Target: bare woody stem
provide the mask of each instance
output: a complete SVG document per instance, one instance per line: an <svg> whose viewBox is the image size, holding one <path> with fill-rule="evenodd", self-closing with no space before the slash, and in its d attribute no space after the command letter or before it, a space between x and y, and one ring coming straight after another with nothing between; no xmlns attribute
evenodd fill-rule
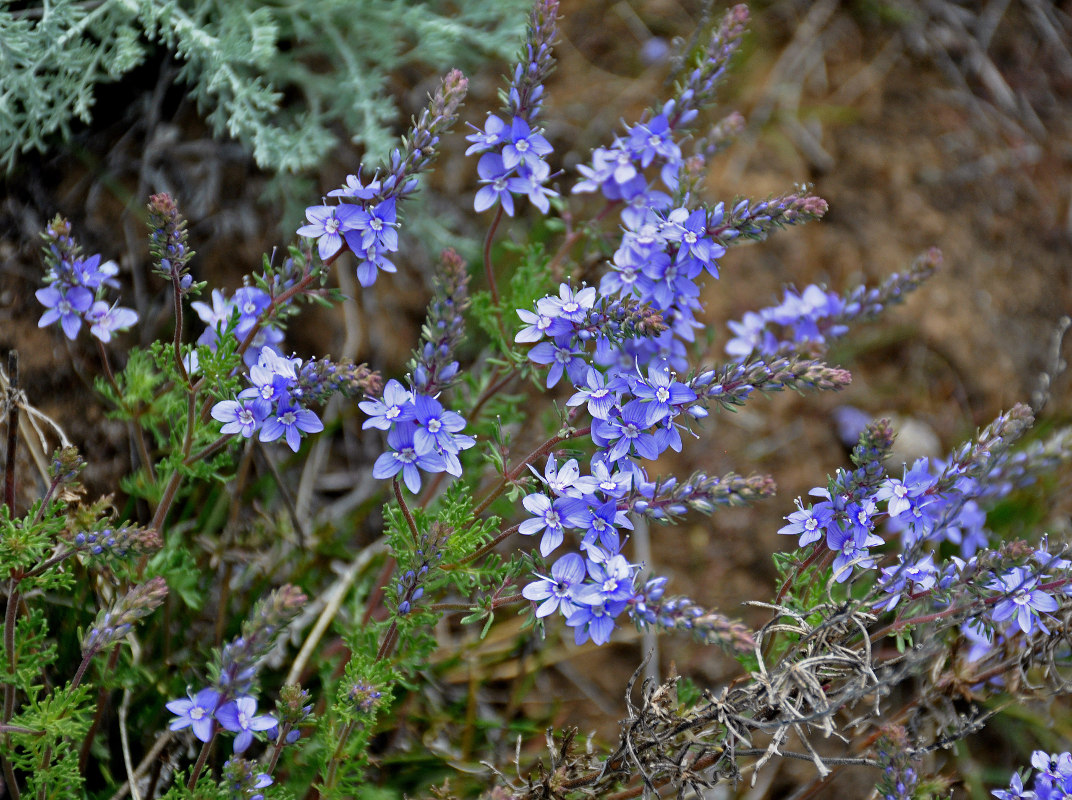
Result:
<svg viewBox="0 0 1072 800"><path fill-rule="evenodd" d="M18 418L19 414L18 397L19 378L18 371L18 354L16 350L11 350L8 355L8 375L9 381L6 400L8 405L6 456L4 478L4 502L7 507L12 518L15 516L15 503L16 483L15 470L18 435Z"/></svg>

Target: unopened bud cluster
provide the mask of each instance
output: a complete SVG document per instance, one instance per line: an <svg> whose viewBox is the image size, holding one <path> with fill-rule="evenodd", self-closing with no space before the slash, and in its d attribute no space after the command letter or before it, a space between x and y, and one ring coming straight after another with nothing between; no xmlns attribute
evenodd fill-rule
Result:
<svg viewBox="0 0 1072 800"><path fill-rule="evenodd" d="M154 553L162 547L162 541L156 530L133 526L124 526L116 529L109 528L98 531L87 531L76 534L72 541L77 551L95 556L108 555L119 557L130 555L142 555Z"/></svg>
<svg viewBox="0 0 1072 800"><path fill-rule="evenodd" d="M428 306L426 320L422 327L421 340L409 364L413 389L427 395L433 395L450 387L457 379L460 365L454 356L465 335L465 320L463 315L470 305L468 286L469 275L464 260L452 249L443 250L434 283L433 296Z"/></svg>
<svg viewBox="0 0 1072 800"><path fill-rule="evenodd" d="M194 254L189 248L187 241L186 220L180 213L172 197L167 192L151 195L148 207L150 234L150 252L154 260L157 272L168 279L172 279L180 293L186 294L192 288L193 280L187 269L187 264Z"/></svg>
<svg viewBox="0 0 1072 800"><path fill-rule="evenodd" d="M136 622L146 616L163 603L168 591L165 580L161 577L157 576L142 584L133 588L109 609L101 611L87 633L83 642L82 651L84 655L97 652L119 641L126 636Z"/></svg>
<svg viewBox="0 0 1072 800"><path fill-rule="evenodd" d="M318 359L313 358L302 364L297 375L297 385L304 402L315 403L322 403L337 393L348 399L367 396L378 397L382 390L382 378L379 372L371 370L367 364L355 364L349 359L337 362L326 358Z"/></svg>

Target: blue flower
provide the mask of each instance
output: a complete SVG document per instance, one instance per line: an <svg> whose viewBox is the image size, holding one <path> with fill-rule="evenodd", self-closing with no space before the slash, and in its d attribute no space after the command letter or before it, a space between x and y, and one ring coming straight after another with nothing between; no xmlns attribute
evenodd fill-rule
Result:
<svg viewBox="0 0 1072 800"><path fill-rule="evenodd" d="M371 180L368 185L364 185L361 180L360 168L357 175L347 175L346 180L342 188L328 192L328 196L337 197L349 197L364 200L369 200L376 196L382 189L381 182L377 179Z"/></svg>
<svg viewBox="0 0 1072 800"><path fill-rule="evenodd" d="M111 279L118 274L118 265L113 261L108 261L101 265L99 253L84 259L77 258L67 266L67 271L75 284L94 290L104 285L118 286L117 282Z"/></svg>
<svg viewBox="0 0 1072 800"><path fill-rule="evenodd" d="M1040 614L1048 614L1057 610L1058 604L1054 598L1037 587L1039 577L1024 567L1014 567L990 583L987 588L1009 595L993 607L991 617L997 623L1013 618L1023 633L1030 635L1036 626L1045 634L1049 634L1049 630L1041 621Z"/></svg>
<svg viewBox="0 0 1072 800"><path fill-rule="evenodd" d="M483 130L478 129L470 123L470 127L476 132L467 136L466 140L474 143L464 152L467 156L476 153L480 153L497 147L503 140L503 134L506 129L506 123L497 116L489 113Z"/></svg>
<svg viewBox="0 0 1072 800"><path fill-rule="evenodd" d="M233 306L239 310L240 316L235 331L238 337L243 338L255 324L263 311L271 304L271 298L267 292L258 288L245 286L236 290L233 300Z"/></svg>
<svg viewBox="0 0 1072 800"><path fill-rule="evenodd" d="M559 467L554 454L550 454L547 459L543 475L530 465L529 470L557 496L566 496L578 498L596 491L596 481L589 476L581 477L577 459L570 459Z"/></svg>
<svg viewBox="0 0 1072 800"><path fill-rule="evenodd" d="M581 645L590 637L596 645L602 645L609 641L615 625L614 619L626 608L626 602L598 602L592 605L579 605L566 620L566 624L575 629L574 637L576 645Z"/></svg>
<svg viewBox="0 0 1072 800"><path fill-rule="evenodd" d="M407 390L395 379L390 379L384 387L382 400L367 400L359 403L359 408L370 417L362 424L362 429L373 428L384 430L389 430L394 423L412 420L416 417L412 402L413 396L411 392Z"/></svg>
<svg viewBox="0 0 1072 800"><path fill-rule="evenodd" d="M85 288L78 286L57 288L53 285L36 291L35 296L48 310L42 315L37 327L45 327L59 320L63 330L68 339L72 340L76 338L82 324L82 314L91 308L93 301L93 294Z"/></svg>
<svg viewBox="0 0 1072 800"><path fill-rule="evenodd" d="M85 320L91 324L90 333L104 343L110 342L112 332L125 330L138 322L138 314L133 310L128 308L120 307L116 304L110 306L104 301L96 301L85 314Z"/></svg>
<svg viewBox="0 0 1072 800"><path fill-rule="evenodd" d="M517 531L523 535L531 535L543 532L540 547L541 556L545 557L555 550L564 539L564 524L572 509L576 499L562 497L553 501L542 493L534 493L526 496L521 503L534 516L521 523Z"/></svg>
<svg viewBox="0 0 1072 800"><path fill-rule="evenodd" d="M260 429L259 440L263 442L270 442L285 437L287 444L295 452L299 451L302 433L317 433L324 429L323 424L314 412L291 403L283 403L277 409L274 414L270 415L264 420Z"/></svg>
<svg viewBox="0 0 1072 800"><path fill-rule="evenodd" d="M588 365L585 360L581 346L570 337L562 336L556 338L554 342L541 342L529 351L528 358L535 363L546 365L551 364L546 383L547 388L553 388L561 378L565 370L570 376L571 380L578 382L584 379Z"/></svg>
<svg viewBox="0 0 1072 800"><path fill-rule="evenodd" d="M550 168L545 162L537 161L533 167L524 162L518 167L519 175L508 178L507 185L510 192L520 195L527 195L531 203L537 207L542 213L547 214L550 207L549 198L559 196L557 192L544 185L550 176Z"/></svg>
<svg viewBox="0 0 1072 800"><path fill-rule="evenodd" d="M632 389L633 395L644 403L647 409L649 426L677 413L674 408L697 399L696 393L683 383L674 380L671 371L662 365L653 364L648 367L648 380L637 379Z"/></svg>
<svg viewBox="0 0 1072 800"><path fill-rule="evenodd" d="M566 405L571 407L586 403L590 415L596 419L607 419L616 403L621 392L628 388L626 381L619 376L615 376L608 382L603 374L592 367L588 367L585 379L586 388L581 388L566 401Z"/></svg>
<svg viewBox="0 0 1072 800"><path fill-rule="evenodd" d="M514 341L518 343L538 342L545 335L553 337L572 332L572 327L566 320L542 313L535 313L520 308L515 311L526 325L515 336Z"/></svg>
<svg viewBox="0 0 1072 800"><path fill-rule="evenodd" d="M646 431L649 426L646 405L634 399L626 404L618 414L609 416L607 420L595 419L592 429L594 438L598 438L608 445L613 442L607 453L607 461L614 462L628 455L635 449L641 458L652 460L657 459L660 451L654 436Z"/></svg>
<svg viewBox="0 0 1072 800"><path fill-rule="evenodd" d="M191 728L196 738L203 742L208 742L212 738L215 722L214 715L220 703L220 696L216 691L206 688L198 692L196 696L171 701L166 704L166 708L177 716L169 724L169 730L180 730L187 727Z"/></svg>
<svg viewBox="0 0 1072 800"><path fill-rule="evenodd" d="M537 132L533 132L525 121L519 117L515 117L512 122L507 144L503 147L501 160L505 168L512 169L523 163L534 172L542 162L542 157L551 153L553 149L546 139Z"/></svg>
<svg viewBox="0 0 1072 800"><path fill-rule="evenodd" d="M617 471L612 473L613 461L609 464L597 456L592 459L591 466L592 477L597 481L597 489L608 497L620 499L630 490L633 480L633 473L628 471Z"/></svg>
<svg viewBox="0 0 1072 800"><path fill-rule="evenodd" d="M1035 792L1029 791L1025 791L1021 777L1018 773L1014 773L1010 782L1010 786L1008 790L992 790L992 795L1000 800L1036 800L1037 796Z"/></svg>
<svg viewBox="0 0 1072 800"><path fill-rule="evenodd" d="M318 239L318 252L321 260L327 260L341 251L344 242L343 235L360 212L357 206L346 204L336 206L311 206L306 209L306 216L309 223L298 228L296 233L300 236Z"/></svg>
<svg viewBox="0 0 1072 800"><path fill-rule="evenodd" d="M275 727L278 723L271 714L257 715L257 701L251 696L242 696L220 707L216 712L216 716L222 727L237 734L233 744L233 753L243 753L251 744L254 732L265 731Z"/></svg>
<svg viewBox="0 0 1072 800"><path fill-rule="evenodd" d="M501 202L503 209L507 215L513 216L514 212L513 198L509 188L509 179L512 169L504 166L502 157L497 153L485 153L478 163L478 172L483 186L477 191L474 201L474 209L478 212L482 212L492 207L497 202Z"/></svg>
<svg viewBox="0 0 1072 800"><path fill-rule="evenodd" d="M584 530L585 534L580 545L583 550L597 545L611 555L617 554L621 545L617 530L618 526L632 530L633 526L624 511L617 508L616 501L611 500L599 505L586 505L573 513L568 520L570 525Z"/></svg>
<svg viewBox="0 0 1072 800"><path fill-rule="evenodd" d="M388 433L387 442L391 449L378 457L373 467L373 478L382 479L395 477L401 470L405 484L414 495L420 490L421 480L419 469L432 473L444 471L445 465L441 456L431 451L418 449L413 438L418 427L412 422L400 422Z"/></svg>
<svg viewBox="0 0 1072 800"><path fill-rule="evenodd" d="M258 403L254 400L248 399L241 402L235 401L222 401L214 405L211 411L212 417L218 421L224 423L220 433L227 434L239 434L246 438L250 438L260 427L265 415L260 412Z"/></svg>
<svg viewBox="0 0 1072 800"><path fill-rule="evenodd" d="M374 245L387 252L398 251L398 238L396 216L396 200L391 196L370 210L358 210L349 218L348 227L344 235L348 246L356 253L366 250Z"/></svg>
<svg viewBox="0 0 1072 800"><path fill-rule="evenodd" d="M681 163L681 153L680 149L673 139L666 114L659 114L646 123L639 123L633 126L629 132L628 144L635 157L639 158L641 166L645 168L657 157L673 163Z"/></svg>
<svg viewBox="0 0 1072 800"><path fill-rule="evenodd" d="M436 399L418 394L413 399L415 417L420 426L414 434L414 442L420 450L457 454L461 449L465 449L464 440L472 437L459 437L455 436L463 430L466 424L465 419L455 412L445 409Z"/></svg>
<svg viewBox="0 0 1072 800"><path fill-rule="evenodd" d="M536 617L541 618L547 616L558 610L566 617L570 616L577 608L571 600L575 587L584 580L586 573L584 561L577 553L567 553L556 561L552 567L550 577L538 576L540 580L526 585L521 592L524 597L539 604L536 610Z"/></svg>

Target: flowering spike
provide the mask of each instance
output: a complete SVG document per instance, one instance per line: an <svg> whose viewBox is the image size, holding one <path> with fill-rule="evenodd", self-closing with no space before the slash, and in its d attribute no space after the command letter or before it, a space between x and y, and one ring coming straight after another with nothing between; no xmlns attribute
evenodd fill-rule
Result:
<svg viewBox="0 0 1072 800"><path fill-rule="evenodd" d="M187 269L188 263L195 253L189 249L187 241L186 220L180 213L172 197L166 193L159 193L151 196L148 206L150 234L150 252L154 260L154 266L157 273L168 279L174 279L182 294L189 293L192 287L192 278Z"/></svg>
<svg viewBox="0 0 1072 800"><path fill-rule="evenodd" d="M165 580L158 576L133 588L109 609L99 613L86 635L82 647L83 656L95 653L123 639L137 621L148 615L165 600L168 590Z"/></svg>
<svg viewBox="0 0 1072 800"><path fill-rule="evenodd" d="M465 323L463 315L469 306L468 282L469 276L462 258L451 248L441 254L440 266L434 279L434 294L429 304L420 342L408 365L413 389L427 395L434 395L452 385L457 380L459 364L453 357L465 334Z"/></svg>

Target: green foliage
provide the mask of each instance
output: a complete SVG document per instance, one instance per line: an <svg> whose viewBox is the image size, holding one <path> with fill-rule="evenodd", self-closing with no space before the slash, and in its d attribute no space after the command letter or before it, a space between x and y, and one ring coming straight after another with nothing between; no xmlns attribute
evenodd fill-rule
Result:
<svg viewBox="0 0 1072 800"><path fill-rule="evenodd" d="M78 767L78 749L69 746L69 742L79 742L88 733L92 710L90 689L86 686L74 688L69 685L41 695L31 694L23 710L12 718L12 724L32 732L11 734L12 749L8 756L15 768L24 770L28 776L26 790L29 796L56 798L81 798L83 778Z"/></svg>
<svg viewBox="0 0 1072 800"><path fill-rule="evenodd" d="M497 351L508 358L514 366L535 374L531 364L524 355L527 348L515 346L513 336L520 324L515 309L531 309L537 299L553 293L554 282L548 268L548 257L543 246L533 241L524 246L508 244L502 246L503 251L517 253L518 260L510 265L511 271L498 305L493 304L490 293L485 291L474 293L470 314L472 319L496 346ZM496 264L503 260L498 258Z"/></svg>
<svg viewBox="0 0 1072 800"><path fill-rule="evenodd" d="M165 47L181 64L179 76L216 134L231 136L247 145L261 168L287 174L320 164L337 142L335 131L344 130L374 158L382 158L394 143L391 128L399 115L384 89L391 73L415 62L436 70L472 65L478 57L504 56L516 49L525 3L514 0L471 0L398 3L391 0L325 0L315 3L263 3L247 0L219 3L208 0L105 0L98 2L55 0L0 11L0 106L9 110L0 123L0 169L10 172L21 152L50 150L56 137L68 140L75 120L90 123L97 86L117 81Z"/></svg>

